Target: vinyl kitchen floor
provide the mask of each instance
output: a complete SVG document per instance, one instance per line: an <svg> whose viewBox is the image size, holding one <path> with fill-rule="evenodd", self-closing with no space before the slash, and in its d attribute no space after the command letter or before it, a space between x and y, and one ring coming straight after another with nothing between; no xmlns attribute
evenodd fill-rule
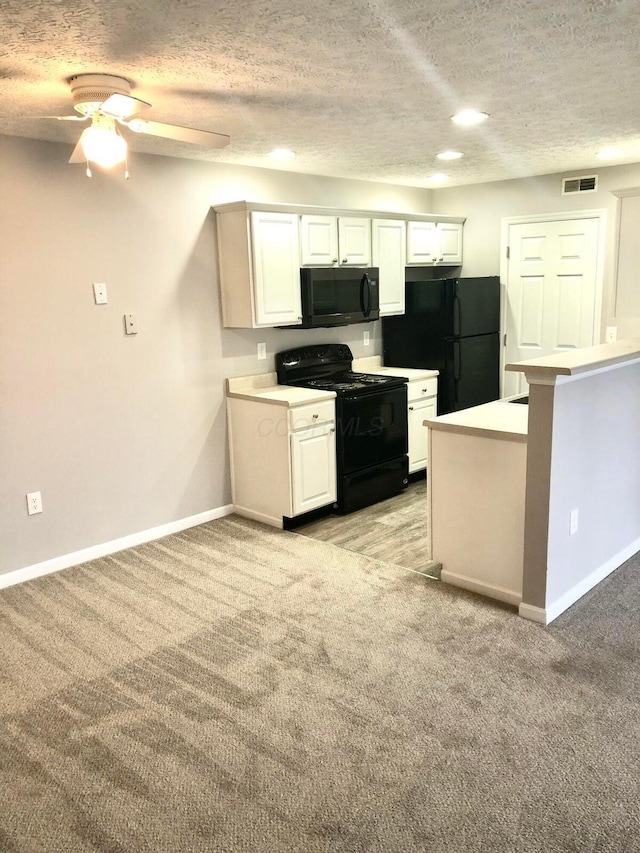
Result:
<svg viewBox="0 0 640 853"><path fill-rule="evenodd" d="M296 533L315 539L329 542L340 547L435 577L439 577L439 564L428 559L428 539L426 497L426 479L413 483L401 494L347 515L330 515L295 529Z"/></svg>

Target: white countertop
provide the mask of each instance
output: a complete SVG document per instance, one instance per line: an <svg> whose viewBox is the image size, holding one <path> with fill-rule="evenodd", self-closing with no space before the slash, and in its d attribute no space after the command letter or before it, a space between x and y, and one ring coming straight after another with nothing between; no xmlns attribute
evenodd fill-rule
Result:
<svg viewBox="0 0 640 853"><path fill-rule="evenodd" d="M513 441L526 442L528 429L528 405L509 402L505 400L500 400L425 420L424 425L432 429Z"/></svg>
<svg viewBox="0 0 640 853"><path fill-rule="evenodd" d="M277 384L277 377L275 373L268 373L253 376L239 377L232 379L227 379L227 397L268 403L285 406L290 408L336 398L335 392L306 388L302 387Z"/></svg>
<svg viewBox="0 0 640 853"><path fill-rule="evenodd" d="M587 347L509 364L504 368L509 371L522 372L533 375L538 374L549 376L576 375L613 365L621 364L631 360L640 358L640 339L626 339L590 347Z"/></svg>
<svg viewBox="0 0 640 853"><path fill-rule="evenodd" d="M382 365L382 356L371 356L354 359L352 367L354 371L371 373L381 375L406 377L409 381L433 378L439 376L439 371L431 369L396 367Z"/></svg>

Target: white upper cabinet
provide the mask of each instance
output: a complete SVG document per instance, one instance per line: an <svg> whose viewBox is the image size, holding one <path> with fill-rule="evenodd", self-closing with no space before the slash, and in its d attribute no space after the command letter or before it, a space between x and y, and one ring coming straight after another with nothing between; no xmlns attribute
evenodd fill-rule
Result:
<svg viewBox="0 0 640 853"><path fill-rule="evenodd" d="M299 324L302 316L300 278L299 217L294 213L240 209L234 205L232 209L217 212L219 271L224 327L252 328Z"/></svg>
<svg viewBox="0 0 640 853"><path fill-rule="evenodd" d="M409 221L407 232L407 264L429 264L460 265L462 261L462 223L454 222Z"/></svg>
<svg viewBox="0 0 640 853"><path fill-rule="evenodd" d="M449 217L445 221L429 214L377 213L373 211L358 211L241 201L215 206L218 241L219 277L224 327L255 328L301 325L302 317L300 267L374 266L380 269L380 316L404 313L405 269L406 265L462 265L462 218Z"/></svg>
<svg viewBox="0 0 640 853"><path fill-rule="evenodd" d="M372 227L372 265L379 268L379 286L380 316L385 316L405 313L405 277L406 255L406 222L398 219L373 219L371 223Z"/></svg>
<svg viewBox="0 0 640 853"><path fill-rule="evenodd" d="M437 224L438 246L438 255L437 262L452 265L458 265L462 264L462 223L453 223L441 222Z"/></svg>
<svg viewBox="0 0 640 853"><path fill-rule="evenodd" d="M302 317L299 258L298 219L295 214L284 214L252 212L251 219L253 242L255 281L255 306L256 326L269 326L300 323Z"/></svg>
<svg viewBox="0 0 640 853"><path fill-rule="evenodd" d="M301 248L301 262L303 266L333 266L338 265L371 266L371 220L367 217L348 217L324 215L311 215L303 214L300 218Z"/></svg>

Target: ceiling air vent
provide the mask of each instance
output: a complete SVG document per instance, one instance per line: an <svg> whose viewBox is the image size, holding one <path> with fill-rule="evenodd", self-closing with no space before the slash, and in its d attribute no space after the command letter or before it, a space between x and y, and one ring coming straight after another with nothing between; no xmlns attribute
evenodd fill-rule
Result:
<svg viewBox="0 0 640 853"><path fill-rule="evenodd" d="M597 192L597 175L592 175L590 176L586 176L570 178L564 178L562 182L562 195L587 192Z"/></svg>

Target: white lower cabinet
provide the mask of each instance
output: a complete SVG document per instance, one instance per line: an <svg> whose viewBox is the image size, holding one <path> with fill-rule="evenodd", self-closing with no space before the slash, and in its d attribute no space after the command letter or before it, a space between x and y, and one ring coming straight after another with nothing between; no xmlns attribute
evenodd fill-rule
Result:
<svg viewBox="0 0 640 853"><path fill-rule="evenodd" d="M424 420L437 415L437 377L425 380L415 380L408 383L408 436L409 474L424 469L428 466L428 430L423 424Z"/></svg>
<svg viewBox="0 0 640 853"><path fill-rule="evenodd" d="M335 425L331 423L314 428L301 430L291 434L291 473L292 495L292 515L295 516L326 505L336 500L335 431Z"/></svg>
<svg viewBox="0 0 640 853"><path fill-rule="evenodd" d="M247 398L227 397L233 506L236 513L282 528L284 517L293 517L336 501L335 403L333 398L291 407Z"/></svg>

